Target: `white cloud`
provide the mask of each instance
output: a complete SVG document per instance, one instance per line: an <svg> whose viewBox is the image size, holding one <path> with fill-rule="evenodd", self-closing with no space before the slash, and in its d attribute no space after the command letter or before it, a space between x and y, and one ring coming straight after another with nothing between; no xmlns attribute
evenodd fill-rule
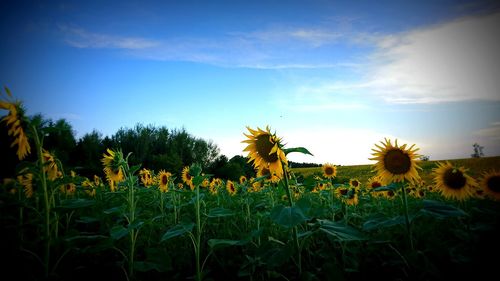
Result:
<svg viewBox="0 0 500 281"><path fill-rule="evenodd" d="M500 13L483 16L467 17L439 25L411 31L401 34L394 34L381 37L377 42L378 50L372 58L373 64L367 78L367 91L371 92L392 103L428 103L473 100L500 100L500 80L497 75L500 71L500 57L497 52L500 48L500 37L497 33L500 25Z"/></svg>
<svg viewBox="0 0 500 281"><path fill-rule="evenodd" d="M490 127L481 129L475 132L474 133L473 135L481 138L485 138L493 141L497 141L500 142L500 122L493 122Z"/></svg>
<svg viewBox="0 0 500 281"><path fill-rule="evenodd" d="M62 25L58 26L65 36L65 42L71 46L78 48L101 48L124 49L134 50L150 48L160 45L158 41L135 37L127 37L103 34L90 32L83 29Z"/></svg>

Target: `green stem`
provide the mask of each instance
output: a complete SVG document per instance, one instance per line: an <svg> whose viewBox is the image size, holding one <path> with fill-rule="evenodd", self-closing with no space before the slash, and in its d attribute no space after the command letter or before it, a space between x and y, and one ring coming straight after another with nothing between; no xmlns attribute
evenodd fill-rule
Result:
<svg viewBox="0 0 500 281"><path fill-rule="evenodd" d="M134 179L130 173L130 169L127 161L126 160L123 166L125 170L125 174L127 178L128 184L128 194L129 216L129 225L135 222L135 209L136 201L135 203L134 183ZM130 241L129 258L128 263L129 267L128 272L128 276L132 279L134 275L134 265L135 247L137 236L135 229L130 229Z"/></svg>
<svg viewBox="0 0 500 281"><path fill-rule="evenodd" d="M200 262L201 240L201 231L200 210L200 202L199 185L197 185L196 188L196 201L195 206L196 210L196 230L195 245L196 271L196 280L198 281L202 281Z"/></svg>
<svg viewBox="0 0 500 281"><path fill-rule="evenodd" d="M297 225L292 228L294 242L296 249L298 257L298 265L299 275L301 275L302 271L301 252L298 237ZM285 165L283 165L284 176L285 182L285 190L287 194L289 204L291 208L294 206L293 201L291 196L291 192L289 186L288 178L288 174L286 170Z"/></svg>
<svg viewBox="0 0 500 281"><path fill-rule="evenodd" d="M43 157L42 144L38 135L36 128L32 125L31 127L33 134L36 148L37 152L40 172L42 189L43 190L45 213L44 211L45 222L45 226L44 230L46 242L45 245L45 250L43 262L44 264L44 269L45 277L48 277L49 273L50 251L51 236L50 227L50 211L51 207L49 203L49 198L46 177L44 169L44 161Z"/></svg>
<svg viewBox="0 0 500 281"><path fill-rule="evenodd" d="M407 236L408 242L410 246L411 250L414 250L413 240L412 237L411 226L409 218L408 209L408 205L406 191L404 184L401 184L401 186L403 198L404 211L406 228L407 232Z"/></svg>

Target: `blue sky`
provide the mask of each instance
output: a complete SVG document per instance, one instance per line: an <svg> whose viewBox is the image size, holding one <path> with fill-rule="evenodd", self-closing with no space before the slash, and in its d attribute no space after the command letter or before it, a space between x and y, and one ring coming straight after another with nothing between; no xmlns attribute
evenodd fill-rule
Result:
<svg viewBox="0 0 500 281"><path fill-rule="evenodd" d="M283 139L287 147L304 146L315 156L289 154L292 161L341 164L368 164L375 144L387 137L420 147L419 152L436 160L471 157L473 142L481 143L487 156L500 155L500 42L496 27L500 25L500 5L495 1L232 1L115 1L13 1L2 1L0 21L0 83L10 88L15 97L23 101L30 114L40 113L51 119L64 118L72 124L78 138L94 129L109 136L122 127L131 128L137 124L163 126L173 129L185 128L192 135L214 141L225 156L243 155L245 126L265 128L267 124Z"/></svg>

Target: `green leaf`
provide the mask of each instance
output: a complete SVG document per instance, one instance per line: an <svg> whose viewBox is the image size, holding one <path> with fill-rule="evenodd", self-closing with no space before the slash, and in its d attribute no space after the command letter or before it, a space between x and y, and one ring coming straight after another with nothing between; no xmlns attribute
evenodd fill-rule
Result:
<svg viewBox="0 0 500 281"><path fill-rule="evenodd" d="M218 239L209 239L208 242L209 247L213 249L227 247L229 246L242 245L246 244L247 242L243 240L238 240Z"/></svg>
<svg viewBox="0 0 500 281"><path fill-rule="evenodd" d="M71 242L75 240L87 240L104 239L109 237L102 235L78 235L76 236L69 237L65 239L63 239L67 242Z"/></svg>
<svg viewBox="0 0 500 281"><path fill-rule="evenodd" d="M225 217L234 215L234 214L231 210L223 208L212 208L211 210L210 208L208 215L207 213L207 217L212 218L221 217Z"/></svg>
<svg viewBox="0 0 500 281"><path fill-rule="evenodd" d="M139 164L137 165L133 165L135 166L130 167L130 174L133 175L137 173L141 167L141 165Z"/></svg>
<svg viewBox="0 0 500 281"><path fill-rule="evenodd" d="M469 216L466 212L454 206L446 204L445 203L433 200L424 199L423 201L424 207L420 211L425 214L430 215L434 217L439 219L443 219L453 217Z"/></svg>
<svg viewBox="0 0 500 281"><path fill-rule="evenodd" d="M179 236L191 231L193 228L195 224L193 223L182 223L175 226L174 226L168 230L167 231L162 237L160 241L161 242L165 241L172 238Z"/></svg>
<svg viewBox="0 0 500 281"><path fill-rule="evenodd" d="M7 86L4 86L5 91L10 98L12 98L12 94L10 90Z"/></svg>
<svg viewBox="0 0 500 281"><path fill-rule="evenodd" d="M78 219L76 219L76 222L81 223L91 223L100 221L100 219L93 217L83 216Z"/></svg>
<svg viewBox="0 0 500 281"><path fill-rule="evenodd" d="M302 147L297 147L293 148L287 148L283 149L283 150L285 154L286 155L292 152L297 152L310 155L313 156L313 154L309 152L306 148Z"/></svg>
<svg viewBox="0 0 500 281"><path fill-rule="evenodd" d="M118 214L123 212L123 208L121 207L113 207L103 211L103 213L107 214L111 214L116 213Z"/></svg>
<svg viewBox="0 0 500 281"><path fill-rule="evenodd" d="M93 205L97 202L95 200L81 199L69 199L65 200L61 200L60 205L56 207L59 209L74 209L88 207Z"/></svg>
<svg viewBox="0 0 500 281"><path fill-rule="evenodd" d="M392 183L386 186L377 187L373 189L372 188L372 192L389 191L393 191L401 188L401 186L397 184Z"/></svg>
<svg viewBox="0 0 500 281"><path fill-rule="evenodd" d="M403 216L399 216L391 218L388 218L380 214L366 221L363 225L363 230L367 231L371 231L371 230L383 228L390 227L397 225L403 225L407 222L405 222L405 217Z"/></svg>
<svg viewBox="0 0 500 281"><path fill-rule="evenodd" d="M341 241L365 240L367 239L364 236L360 231L353 227L342 223L326 220L318 220L319 226L319 230L320 230L328 234Z"/></svg>
<svg viewBox="0 0 500 281"><path fill-rule="evenodd" d="M293 227L302 223L308 220L308 219L304 214L300 208L296 206L292 207L284 207L283 205L279 205L271 210L270 216L273 221L282 226L289 228Z"/></svg>
<svg viewBox="0 0 500 281"><path fill-rule="evenodd" d="M133 222L129 225L128 224L128 229L140 229L144 223L145 222L140 220L136 220Z"/></svg>
<svg viewBox="0 0 500 281"><path fill-rule="evenodd" d="M115 240L119 240L121 238L125 236L129 233L129 229L126 228L120 225L121 226L115 226L110 230L110 234L111 238Z"/></svg>

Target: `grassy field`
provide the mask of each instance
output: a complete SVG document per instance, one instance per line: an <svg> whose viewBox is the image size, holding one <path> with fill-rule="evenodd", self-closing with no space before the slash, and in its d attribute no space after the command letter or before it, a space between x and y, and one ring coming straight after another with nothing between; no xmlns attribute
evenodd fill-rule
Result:
<svg viewBox="0 0 500 281"><path fill-rule="evenodd" d="M417 164L423 169L418 171L422 179L428 184L432 184L432 169L436 167L438 162L448 161L457 166L462 166L468 169L468 173L471 177L476 178L480 177L483 172L494 169L499 170L500 168L500 156L493 157L470 158L446 160L422 161ZM337 174L336 181L339 183L347 183L350 179L355 178L364 183L371 177L376 174L373 170L373 165L366 165L337 166ZM320 176L323 174L321 167L311 167L309 168L292 168L292 171L297 175L302 175L303 177Z"/></svg>

